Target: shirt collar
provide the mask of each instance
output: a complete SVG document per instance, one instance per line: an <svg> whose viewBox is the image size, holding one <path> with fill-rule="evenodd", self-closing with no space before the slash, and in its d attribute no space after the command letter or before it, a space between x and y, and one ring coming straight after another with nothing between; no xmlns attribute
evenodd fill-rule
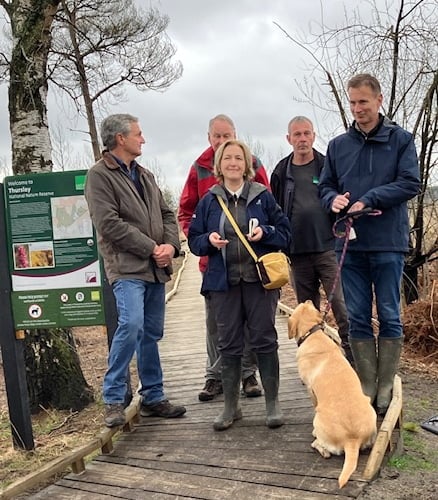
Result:
<svg viewBox="0 0 438 500"><path fill-rule="evenodd" d="M129 173L131 169L132 170L135 170L138 164L137 163L135 160L132 160L129 166L129 170L128 167L123 161L113 154L111 153L109 153L114 159L121 168L125 171Z"/></svg>
<svg viewBox="0 0 438 500"><path fill-rule="evenodd" d="M233 192L234 191L229 191L231 195L235 195L238 199L241 195L243 190L244 184L242 184L242 185L237 191Z"/></svg>

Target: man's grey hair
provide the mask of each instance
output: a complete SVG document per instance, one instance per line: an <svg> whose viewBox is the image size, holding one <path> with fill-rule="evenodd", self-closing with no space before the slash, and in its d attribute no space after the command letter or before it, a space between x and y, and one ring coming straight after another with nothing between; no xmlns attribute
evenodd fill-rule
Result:
<svg viewBox="0 0 438 500"><path fill-rule="evenodd" d="M101 138L104 148L111 152L117 145L116 138L116 134L128 135L131 129L131 124L139 121L137 117L129 114L115 114L109 116L102 121L101 126Z"/></svg>
<svg viewBox="0 0 438 500"><path fill-rule="evenodd" d="M312 120L305 116L299 115L294 117L289 121L288 126L288 133L291 126L292 125L296 123L301 123L305 122L310 124L312 127L313 130L313 124Z"/></svg>
<svg viewBox="0 0 438 500"><path fill-rule="evenodd" d="M218 114L209 121L209 125L208 129L209 133L215 121L223 121L227 122L233 129L235 133L236 129L233 120L228 116L224 114Z"/></svg>

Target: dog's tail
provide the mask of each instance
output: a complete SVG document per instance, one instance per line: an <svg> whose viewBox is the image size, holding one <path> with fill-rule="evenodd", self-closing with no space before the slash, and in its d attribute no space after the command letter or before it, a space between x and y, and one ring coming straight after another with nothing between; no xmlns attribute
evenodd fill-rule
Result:
<svg viewBox="0 0 438 500"><path fill-rule="evenodd" d="M349 439L346 443L344 449L345 457L343 467L340 475L338 479L339 487L342 488L346 484L353 473L356 470L358 461L360 447L361 443L359 439Z"/></svg>

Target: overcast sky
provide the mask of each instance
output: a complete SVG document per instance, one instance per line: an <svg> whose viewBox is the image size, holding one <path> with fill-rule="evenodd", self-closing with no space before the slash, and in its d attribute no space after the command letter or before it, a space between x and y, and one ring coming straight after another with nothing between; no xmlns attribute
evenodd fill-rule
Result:
<svg viewBox="0 0 438 500"><path fill-rule="evenodd" d="M306 55L294 46L274 23L278 23L288 32L295 35L309 29L309 25L320 20L322 2L326 23L342 22L344 15L344 2L340 0L307 0L303 2L288 0L223 0L216 2L205 0L136 0L139 5L146 7L151 4L170 17L168 34L177 48L176 58L184 65L183 76L165 92L139 92L131 89L127 93L127 100L112 108L109 112L129 112L139 117L146 141L140 163L146 166L151 162L159 165L168 186L177 191L182 187L191 164L207 146L207 129L209 119L219 113L229 114L235 122L239 137L261 144L265 150L260 159L269 167L291 151L285 139L287 124L292 115L304 114L317 121L318 117L310 106L303 101L294 79L303 80ZM10 145L7 104L7 86L3 84L0 88L0 158L10 163ZM77 152L87 149L86 137L69 131L69 124L65 124L66 133ZM52 99L49 111L49 123L63 123L64 112L57 109ZM325 150L328 136L316 143L321 150ZM348 0L349 9L360 2Z"/></svg>

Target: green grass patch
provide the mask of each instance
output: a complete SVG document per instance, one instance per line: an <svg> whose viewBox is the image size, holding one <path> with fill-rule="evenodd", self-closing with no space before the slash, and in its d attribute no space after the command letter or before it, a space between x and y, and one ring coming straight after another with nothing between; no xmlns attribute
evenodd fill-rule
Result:
<svg viewBox="0 0 438 500"><path fill-rule="evenodd" d="M389 458L388 465L397 469L401 471L407 471L405 472L414 471L438 471L438 466L437 464L423 458L419 458L408 454L404 454L396 457Z"/></svg>
<svg viewBox="0 0 438 500"><path fill-rule="evenodd" d="M388 465L402 471L438 471L438 452L429 446L427 441L419 433L420 428L417 423L407 422L403 426L402 434L405 452L400 455L391 457L388 461Z"/></svg>

